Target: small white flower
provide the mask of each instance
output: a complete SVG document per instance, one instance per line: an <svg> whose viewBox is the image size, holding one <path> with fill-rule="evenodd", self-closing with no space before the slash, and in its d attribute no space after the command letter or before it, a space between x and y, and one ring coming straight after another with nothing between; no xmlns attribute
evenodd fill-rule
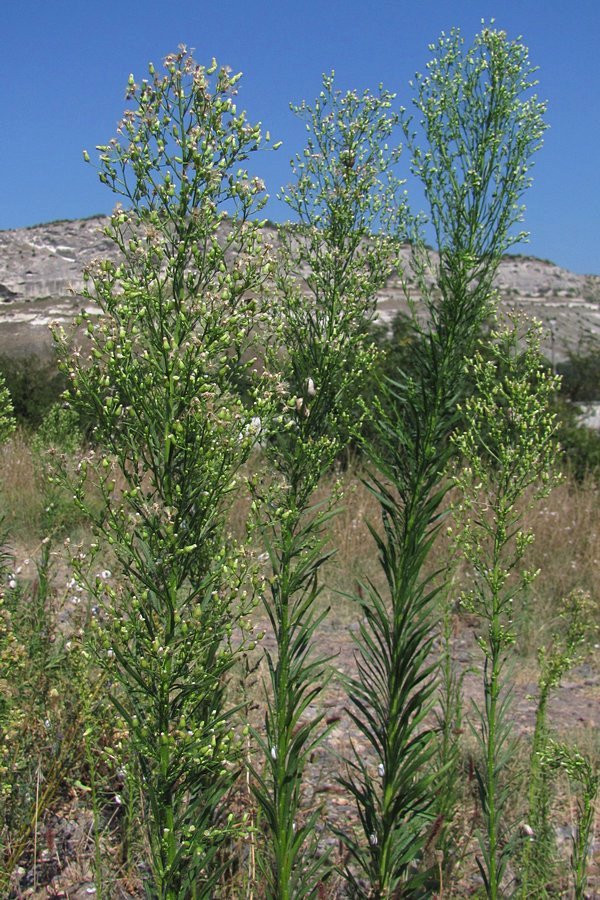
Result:
<svg viewBox="0 0 600 900"><path fill-rule="evenodd" d="M271 746L270 752L271 758L275 761L277 758L277 749L273 746L272 748Z"/></svg>
<svg viewBox="0 0 600 900"><path fill-rule="evenodd" d="M254 416L246 423L239 436L240 441L251 439L254 441L258 441L260 437L263 427L261 418L258 416Z"/></svg>
<svg viewBox="0 0 600 900"><path fill-rule="evenodd" d="M380 763L378 766L378 772L379 776L383 778L385 774L385 769L384 765Z"/></svg>
<svg viewBox="0 0 600 900"><path fill-rule="evenodd" d="M105 581L109 579L110 579L112 574L110 570L106 569L100 572L98 576L100 579Z"/></svg>
<svg viewBox="0 0 600 900"><path fill-rule="evenodd" d="M246 427L247 433L251 435L258 435L262 428L262 422L260 416L253 416L249 422Z"/></svg>
<svg viewBox="0 0 600 900"><path fill-rule="evenodd" d="M371 846L376 846L378 843L378 839L376 834L372 833L369 837L369 842Z"/></svg>
<svg viewBox="0 0 600 900"><path fill-rule="evenodd" d="M17 587L17 583L15 579L13 578L12 578L8 581L8 585L10 589L14 589Z"/></svg>

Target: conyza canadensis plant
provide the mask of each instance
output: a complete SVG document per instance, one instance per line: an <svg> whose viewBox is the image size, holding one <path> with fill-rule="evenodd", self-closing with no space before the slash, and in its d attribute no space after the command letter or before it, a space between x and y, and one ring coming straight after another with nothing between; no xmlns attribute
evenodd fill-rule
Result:
<svg viewBox="0 0 600 900"><path fill-rule="evenodd" d="M93 449L83 461L77 497L85 506L84 481L92 478L102 499L99 510L89 509L97 534L96 549L110 553L112 580L92 579L89 585L99 609L95 642L99 665L110 673L113 701L127 726L140 784L151 874L145 889L156 898L214 897L226 840L244 830L243 821L223 806L240 760L226 693L226 676L246 638L243 627L253 593L245 555L227 535L226 514L239 471L256 442L256 420L268 421L272 390L266 371L258 375L251 349L255 335L271 328L264 290L271 272L270 255L262 240L258 215L266 200L262 181L245 173L245 163L264 143L260 128L235 107L240 76L216 65L202 66L182 47L138 84L131 75L126 93L130 102L114 138L99 148L99 177L121 200L104 231L117 252L115 258L91 265L86 274L86 295L100 307L101 317L81 316L86 341L70 358L63 343L62 354L70 380L70 403L94 421Z"/></svg>
<svg viewBox="0 0 600 900"><path fill-rule="evenodd" d="M521 594L532 584L537 572L527 569L525 556L535 536L521 525L524 510L551 490L557 448L555 416L550 407L558 382L543 366L539 352L539 328L531 327L524 337L525 348L521 350L517 344L517 328L491 334L492 347L477 352L469 363L475 391L463 403L464 425L452 436L461 464L454 479L461 496L453 511L458 525L456 541L472 573L473 587L461 597L463 605L481 621L478 641L483 657L482 679L483 699L475 704L476 722L473 729L479 741L481 762L476 767L483 823L479 836L481 855L477 860L488 898L504 897L508 861L516 852L516 827L509 808L513 790L509 765L515 749L508 663L515 640L515 608Z"/></svg>
<svg viewBox="0 0 600 900"><path fill-rule="evenodd" d="M428 250L416 219L408 295L412 308L413 358L409 371L401 371L380 386L380 400L367 450L374 471L369 484L381 508L381 529L372 528L386 587L367 582L358 601L363 618L357 638L358 673L350 685L349 696L356 724L371 750L371 759L359 750L350 761L350 775L344 782L355 798L363 834L346 838L350 856L347 874L359 896L386 898L423 890L434 875L423 862L424 853L433 847L449 812L436 802L436 783L443 790L445 767L457 759L455 753L436 770L434 761L436 734L425 718L432 707L437 668L430 655L443 575L434 580L425 567L441 521L442 504L450 483L445 474L457 447L448 440L458 421L457 404L469 390L463 361L473 353L477 338L494 307L493 279L505 250L523 237L515 227L522 217L521 199L530 182L531 158L542 142L544 105L532 93L535 82L526 47L494 29L485 27L467 47L457 29L439 39L425 73L413 79L416 122L406 113L403 120L406 141L411 152L412 171L427 197L429 226L437 244L437 256Z"/></svg>
<svg viewBox="0 0 600 900"><path fill-rule="evenodd" d="M321 567L329 556L326 526L339 498L339 489L317 505L313 494L348 443L361 418L360 398L375 355L366 329L375 309L376 295L395 269L399 238L406 230L402 185L396 176L398 115L394 110L394 96L382 88L376 93L337 90L333 74L324 76L322 90L312 106L304 103L291 109L305 122L308 134L306 149L291 163L294 179L282 195L296 221L280 230L282 248L278 278L281 319L279 348L269 367L282 371L282 409L264 449L269 474L253 482L260 510L272 510L260 527L273 570L264 604L275 635L275 648L267 653L267 707L263 733L257 734L264 765L255 772L255 792L268 840L262 864L266 896L280 899L318 897L332 865L318 849L318 810L305 811L304 776L308 760L328 730L318 703L328 676L326 654L314 649L313 639L327 611L316 603L322 590Z"/></svg>

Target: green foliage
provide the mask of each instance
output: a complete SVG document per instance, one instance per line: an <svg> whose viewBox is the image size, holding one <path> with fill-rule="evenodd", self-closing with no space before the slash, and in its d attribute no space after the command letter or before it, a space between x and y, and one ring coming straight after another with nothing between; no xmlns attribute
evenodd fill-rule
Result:
<svg viewBox="0 0 600 900"><path fill-rule="evenodd" d="M82 435L78 425L78 419L75 411L63 404L56 403L50 408L41 423L32 440L32 449L36 455L47 451L51 453L62 453L73 458L81 453L83 444Z"/></svg>
<svg viewBox="0 0 600 900"><path fill-rule="evenodd" d="M6 442L15 429L14 411L12 401L8 390L5 385L2 375L0 373L0 445ZM0 514L0 579L3 577L8 567L9 561L4 548L6 537L4 526L4 515Z"/></svg>
<svg viewBox="0 0 600 900"><path fill-rule="evenodd" d="M587 341L576 349L569 352L566 360L557 364L556 369L561 376L561 395L570 401L577 403L600 400L600 346L592 341Z"/></svg>
<svg viewBox="0 0 600 900"><path fill-rule="evenodd" d="M559 424L558 434L565 467L579 482L589 476L596 478L600 472L600 432L587 426L582 421L582 410L579 404L597 401L600 396L600 355L597 345L591 340L586 340L575 350L570 351L566 360L557 364L556 371L561 377L560 391L557 397L555 406Z"/></svg>
<svg viewBox="0 0 600 900"><path fill-rule="evenodd" d="M260 180L248 177L240 166L261 144L260 127L250 125L234 101L240 77L214 63L205 69L182 48L166 58L162 74L150 66L150 78L137 85L131 76L127 94L131 102L114 139L100 149L99 178L129 205L115 210L105 231L120 252L120 262L99 262L87 272L87 293L102 309L100 320L82 317L91 350L63 363L69 374L71 405L96 421L94 436L99 448L82 461L76 497L91 517L98 536L95 551L109 545L117 581L87 575L82 564L78 572L103 612L95 627L95 646L99 664L114 684L111 699L127 724L143 793L152 871L151 895L162 898L213 897L220 870L219 854L225 842L244 828L241 821L225 814L222 803L235 777L239 752L225 698L226 676L236 657L235 633L244 641L241 617L250 607L245 588L250 578L244 556L226 535L225 520L237 473L256 441L253 420L268 417L271 400L266 376L258 377L249 352L254 334L270 325L263 291L270 269L256 216L266 200ZM83 486L89 476L103 498L100 511L87 505ZM250 403L243 405L237 389L241 377L251 381Z"/></svg>
<svg viewBox="0 0 600 900"><path fill-rule="evenodd" d="M590 626L592 608L590 596L581 591L573 591L563 602L560 617L549 644L540 648L538 652L539 668L536 719L531 751L528 798L529 803L528 824L532 832L531 838L525 845L520 863L520 882L519 895L524 899L531 896L540 897L548 896L546 887L556 868L556 850L551 811L554 791L552 781L553 768L544 763L549 747L549 730L547 718L547 709L550 696L560 685L565 674L580 662L592 640L594 631Z"/></svg>
<svg viewBox="0 0 600 900"><path fill-rule="evenodd" d="M391 380L406 381L415 378L417 374L419 355L418 345L422 339L410 316L398 311L388 326L377 321L371 321L368 326L368 334L374 349L374 359L373 364L366 376L363 392L364 407L368 410L383 408L388 419L393 415L388 406L394 402L389 392L381 390L381 385ZM353 451L360 453L363 446L377 444L377 429L373 424L373 416L360 411L352 440Z"/></svg>
<svg viewBox="0 0 600 900"><path fill-rule="evenodd" d="M266 652L271 686L264 735L256 735L264 755L265 775L256 774L255 792L271 842L263 870L268 897L316 897L330 866L316 854L318 810L304 817L301 808L303 774L311 754L325 734L320 714L306 720L308 706L317 702L326 681L325 656L311 653L311 640L325 613L314 612L321 589L319 570L330 554L324 551L327 524L338 496L334 493L322 507L315 507L311 499L321 479L347 444L360 410L361 393L374 356L365 329L374 310L376 293L391 274L396 258L398 229L404 227L405 212L398 182L391 172L399 151L386 149L399 120L391 110L394 97L381 88L378 94L337 91L332 75L323 77L323 89L312 107L304 103L292 110L305 121L309 135L306 150L291 164L296 179L283 197L298 219L293 227L282 231L282 257L278 280L281 309L281 344L270 364L281 372L283 406L264 449L270 472L275 474L268 486L254 485L255 496L274 512L261 529L274 570L265 604L277 640L277 654Z"/></svg>
<svg viewBox="0 0 600 900"><path fill-rule="evenodd" d="M587 895L586 891L588 868L588 862L593 835L596 802L600 785L600 774L594 768L590 760L582 754L574 747L549 740L542 758L542 764L565 772L571 784L578 792L576 829L572 839L571 867L574 885L574 895L577 900L583 900Z"/></svg>
<svg viewBox="0 0 600 900"><path fill-rule="evenodd" d="M455 264L447 269L447 261L463 258L464 269L484 292L490 293L497 256L525 237L524 232L515 233L514 227L522 218L521 197L532 181L529 174L532 155L539 149L546 126L543 121L545 106L531 91L537 84L526 47L518 41L509 41L505 32L485 26L467 48L458 28L442 36L429 48L435 55L427 65L426 75L416 74L414 82L416 96L413 101L421 118L419 124L426 137L425 148L419 147L409 119L404 124L413 156L413 172L424 185L437 246L442 256L440 288L453 285L457 274Z"/></svg>
<svg viewBox="0 0 600 900"><path fill-rule="evenodd" d="M477 774L485 830L479 836L482 858L478 862L489 898L501 896L501 885L513 847L509 808L510 786L505 776L514 748L510 710L511 693L506 674L507 657L514 642L514 603L537 575L521 565L534 536L520 527L524 506L547 494L551 485L551 471L556 452L555 422L549 406L558 382L544 369L539 353L539 328L526 334L526 348L521 354L517 350L517 330L494 334L496 360L477 354L469 364L477 391L464 402L465 427L452 437L463 468L454 478L462 496L454 511L458 525L457 542L473 573L473 589L462 596L464 607L481 618L482 628L479 644L484 657L483 682L485 703L476 707L479 724L478 736L484 762Z"/></svg>
<svg viewBox="0 0 600 900"><path fill-rule="evenodd" d="M4 362L12 402L0 376L0 442L11 434L14 412L40 428L31 443L44 500L44 537L75 524L73 505L92 522L93 544L73 551L75 601L87 589L92 605L69 622L75 631L67 642L57 627L49 539L43 542L35 587L30 588L0 560L0 805L4 819L2 887L70 765L93 804L97 891L108 891L103 858L102 790L105 766L126 759L127 820L144 824L148 896L169 900L230 895L231 842L253 835L245 889L277 900L323 896L334 864L320 840L320 809L307 809L304 776L328 730L320 705L330 675L328 655L315 649L315 636L328 612L320 607L330 525L342 494L339 484L317 503L322 478L354 439L363 446L372 471L365 478L382 516L371 528L382 576L362 579L357 597L356 670L346 681L351 717L361 737L340 780L356 803L360 826L355 833L337 829L347 853L340 868L354 897L442 896L457 853L463 680L453 667L450 567L431 573L432 550L443 523L443 502L452 483L458 488L456 540L474 578L462 604L479 618L484 701L476 708L481 764L477 771L481 811L479 867L488 897L500 897L512 855L522 896L542 895L552 863L552 775L563 770L579 790L579 820L571 854L576 896L583 898L598 778L586 757L549 739L546 702L580 652L587 618L583 596L572 594L553 643L540 651L539 703L531 759L528 820L535 838L516 856L507 771L512 749L508 665L514 642L514 603L536 577L524 564L533 535L521 525L524 508L550 489L557 423L550 409L558 383L540 361L538 333L529 334L521 354L514 332L482 334L494 312L493 279L505 250L521 239L522 198L545 127L526 47L487 26L467 48L456 29L430 47L434 56L413 84L416 125L386 90L341 93L327 74L315 103L291 107L308 128L307 148L292 161L293 183L281 194L295 221L280 231L281 254L275 259L258 218L266 200L263 183L243 168L264 140L235 102L240 76L216 65L200 67L183 47L139 84L129 77L127 110L114 138L99 148L99 177L121 200L105 229L120 258L91 265L85 291L103 315L79 317L88 347L70 354L67 336L57 333L62 373L55 379L41 364ZM249 614L262 599L275 639L266 651L264 728L247 729L248 788L257 803L256 829L228 800L241 766L242 748L227 688L239 651L255 646ZM373 323L376 296L398 265L400 242L412 239L411 315L394 319L390 334ZM420 234L422 219L411 219L396 168L401 153L395 132L404 130L413 173L423 187L439 252L436 258ZM254 508L247 546L237 546L226 524L244 467L260 437L262 468L248 479ZM564 368L569 398L583 401L596 389L595 358L578 354ZM581 473L595 458L568 413L562 417ZM271 571L267 583L258 578L249 550L258 538L267 550ZM105 745L104 718L127 738L128 747ZM92 446L82 446L80 421L93 422ZM67 378L69 405L51 405ZM434 638L442 631L441 662L433 658ZM91 633L91 658L81 637ZM110 693L111 717L101 704Z"/></svg>
<svg viewBox="0 0 600 900"><path fill-rule="evenodd" d="M38 485L44 508L36 560L27 560L17 568L9 552L3 549L0 567L0 781L0 891L4 893L23 854L35 842L41 822L60 794L87 776L86 762L80 751L87 713L91 719L97 718L96 732L99 743L110 738L115 719L107 714L101 684L90 670L90 660L81 637L86 629L88 612L82 592L72 581L66 586L56 578L55 565L56 552L52 540L58 530L72 523L73 500L49 477L47 455L68 454L69 465L75 466L81 450L75 414L56 405L31 441ZM39 862L34 853L34 884Z"/></svg>
<svg viewBox="0 0 600 900"><path fill-rule="evenodd" d="M409 511L398 503L395 481L390 486L373 477L371 488L381 507L384 526L383 537L372 528L390 599L371 582L363 586L360 607L363 616L357 641L358 675L349 681L348 691L353 707L352 718L373 749L377 763L376 776L358 752L349 763L350 777L341 781L355 798L368 845L346 836L345 841L354 863L366 874L376 897L390 897L399 891L419 892L425 877L413 868L427 840L427 829L431 825L434 775L426 767L434 752L433 731L423 723L431 705L434 666L427 660L433 641L428 612L437 592L425 581L418 583L420 569L434 536L430 523L438 498L434 492L430 503L421 501L421 509ZM381 462L382 475L391 476L404 449L391 431L385 449L392 463ZM346 874L362 897L360 884L350 868ZM422 486L424 495L437 487L433 478Z"/></svg>
<svg viewBox="0 0 600 900"><path fill-rule="evenodd" d="M84 726L82 714L82 697L88 695L88 705L98 714L98 694L90 680L88 659L80 641L67 639L59 626L57 615L60 601L65 599L57 590L52 574L50 543L42 544L35 579L28 580L20 568L6 574L0 587L0 811L2 823L0 831L0 890L6 890L12 873L24 851L29 845L47 809L61 792L79 778L84 778L85 761L81 757L80 748ZM76 632L83 622L75 608L69 627Z"/></svg>
<svg viewBox="0 0 600 900"><path fill-rule="evenodd" d="M543 132L543 106L530 96L532 70L524 46L507 40L504 33L485 28L466 50L458 30L439 39L425 76L416 75L414 104L419 114L423 146L408 117L403 118L405 134L412 157L412 170L424 189L439 250L436 264L416 228L413 237L413 275L428 313L427 326L420 325L414 303L410 334L413 356L409 372L399 371L379 388L385 399L376 405L368 454L379 473L372 478L372 489L382 508L383 533L374 531L387 588L385 597L374 585L365 585L361 607L364 618L358 642L359 672L349 691L356 711L355 720L374 750L377 774L359 758L354 762L354 776L346 783L356 800L368 842L364 848L354 841L350 851L371 882L371 896L382 897L419 890L425 874L417 867L431 827L432 807L431 776L424 768L434 752L433 732L423 725L434 688L434 672L426 657L432 641L431 616L436 606L437 590L422 571L440 524L440 506L448 488L443 476L454 451L447 439L457 422L456 406L468 387L463 359L470 357L476 339L493 306L492 282L503 253L519 237L511 230L521 217L520 198L529 182L528 169Z"/></svg>
<svg viewBox="0 0 600 900"><path fill-rule="evenodd" d="M557 416L560 451L565 470L579 482L583 482L588 476L597 479L600 470L600 433L582 423L580 408L569 401L565 402L560 395L555 400L554 406Z"/></svg>
<svg viewBox="0 0 600 900"><path fill-rule="evenodd" d="M441 649L435 707L436 732L435 749L432 766L436 774L432 813L435 817L435 822L428 840L427 848L429 857L432 851L438 862L437 876L440 892L458 868L467 850L471 835L464 822L459 820L458 814L465 797L462 736L464 731L464 719L463 683L469 671L468 667L458 671L454 659L454 641L457 612L452 592L453 582L451 578L446 581L446 589L442 598L442 622L440 627Z"/></svg>
<svg viewBox="0 0 600 900"><path fill-rule="evenodd" d="M64 374L60 373L55 363L47 360L43 360L34 355L25 358L2 355L0 359L0 372L11 396L15 419L21 424L38 427L53 404L58 402L67 384Z"/></svg>
<svg viewBox="0 0 600 900"><path fill-rule="evenodd" d="M31 440L32 459L42 500L42 512L38 525L41 539L53 539L82 521L81 511L75 502L69 485L64 483L63 475L67 472L73 476L84 452L82 434L79 427L79 417L75 411L61 403L56 403L50 408Z"/></svg>
<svg viewBox="0 0 600 900"><path fill-rule="evenodd" d="M7 388L3 377L0 374L0 444L4 443L15 429L14 413L14 409L9 390Z"/></svg>

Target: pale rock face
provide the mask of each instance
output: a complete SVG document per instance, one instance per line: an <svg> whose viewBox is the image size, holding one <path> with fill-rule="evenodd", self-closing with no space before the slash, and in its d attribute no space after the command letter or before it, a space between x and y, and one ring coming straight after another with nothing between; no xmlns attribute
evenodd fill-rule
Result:
<svg viewBox="0 0 600 900"><path fill-rule="evenodd" d="M25 229L0 231L0 353L25 355L33 352L43 355L51 351L49 323L68 324L83 305L93 313L94 305L82 298L83 270L93 259L116 258L115 247L101 232L107 221L106 217L94 217L89 219L49 223ZM502 260L496 283L504 309L523 312L542 320L547 329L543 347L549 358L561 359L569 347L574 348L585 335L600 335L600 276L580 276L545 261L523 256L509 257ZM378 313L383 322L389 322L398 310L407 310L407 300L399 277L393 277L381 292L378 301ZM409 249L405 248L403 258L408 272ZM268 237L277 242L273 231Z"/></svg>
<svg viewBox="0 0 600 900"><path fill-rule="evenodd" d="M57 222L25 229L0 231L0 352L18 355L36 353L43 356L49 353L52 345L49 327L50 323L68 324L83 306L90 307L90 302L82 300L83 268L96 258L104 258L115 255L112 243L101 233L107 221L103 216L89 219Z"/></svg>

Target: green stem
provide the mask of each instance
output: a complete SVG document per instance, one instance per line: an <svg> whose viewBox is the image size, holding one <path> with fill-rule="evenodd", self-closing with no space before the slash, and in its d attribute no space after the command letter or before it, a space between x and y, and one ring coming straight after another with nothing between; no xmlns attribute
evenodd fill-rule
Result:
<svg viewBox="0 0 600 900"><path fill-rule="evenodd" d="M290 718L289 649L290 636L289 629L289 594L288 589L290 570L290 556L284 552L281 564L279 579L279 611L280 617L278 637L278 657L275 670L276 692L276 739L273 745L276 749L276 756L274 768L274 786L276 798L276 813L277 817L275 838L276 858L276 873L275 896L280 900L287 900L290 896L289 885L293 861L290 855L290 845L294 835L290 833L295 811L288 802L291 798L285 788L289 781L287 766L289 743L288 723ZM286 543L292 536L286 535Z"/></svg>
<svg viewBox="0 0 600 900"><path fill-rule="evenodd" d="M174 870L174 866L177 849L175 829L175 814L171 784L171 757L169 740L171 720L170 700L172 676L172 661L170 653L165 653L161 675L161 682L159 686L159 722L158 739L160 743L159 752L159 782L157 794L161 799L161 819L158 823L156 838L161 849L161 893L165 900L177 900L178 893L172 885L177 874ZM168 636L169 623L167 621L164 633L164 646L167 651L170 643ZM171 610L173 607L173 597L171 597Z"/></svg>
<svg viewBox="0 0 600 900"><path fill-rule="evenodd" d="M491 661L492 669L491 678L486 685L488 700L486 704L488 720L487 724L488 734L487 759L487 817L489 868L488 874L489 884L488 894L491 900L496 900L498 895L497 874L497 819L496 796L497 791L496 776L496 736L499 669L499 661L497 644L493 640L491 649L492 655Z"/></svg>
<svg viewBox="0 0 600 900"><path fill-rule="evenodd" d="M486 660L486 670L485 681L487 728L486 767L486 807L485 811L488 841L488 895L492 900L496 900L499 891L498 838L498 751L497 742L498 718L498 707L502 661L502 653L504 645L502 616L503 606L501 593L502 573L502 550L506 542L506 527L503 503L501 499L496 517L497 522L493 548L493 562L490 582L491 594L491 612L488 635L489 647L489 656ZM487 669L491 664L491 673L488 678Z"/></svg>

